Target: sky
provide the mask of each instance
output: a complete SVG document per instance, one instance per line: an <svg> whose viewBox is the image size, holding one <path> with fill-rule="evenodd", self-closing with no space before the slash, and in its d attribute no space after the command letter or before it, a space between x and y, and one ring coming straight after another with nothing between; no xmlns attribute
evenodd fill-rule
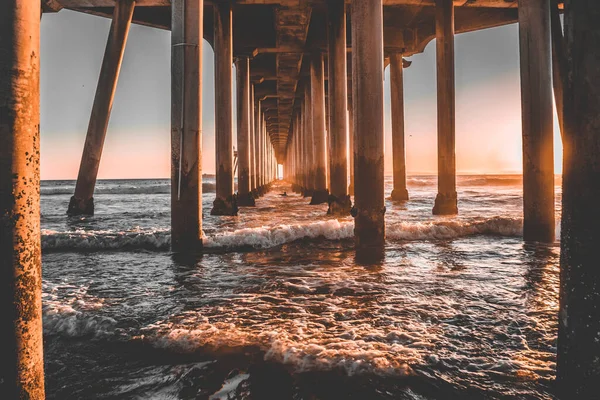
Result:
<svg viewBox="0 0 600 400"><path fill-rule="evenodd" d="M522 169L520 90L518 40L518 26L513 25L457 35L455 41L456 87L456 156L458 173L520 173ZM41 179L76 179L100 68L110 25L109 19L64 10L55 14L44 14L41 27ZM170 176L170 32L132 24L125 52L99 171L99 179L122 178L166 178ZM404 73L406 152L408 174L435 173L437 169L436 138L437 133L435 40L428 45L423 53L410 57L413 63ZM203 42L203 173L214 173L214 59L210 44ZM389 67L385 72L385 173L392 174L389 72ZM562 167L560 134L555 116L555 171L560 174Z"/></svg>

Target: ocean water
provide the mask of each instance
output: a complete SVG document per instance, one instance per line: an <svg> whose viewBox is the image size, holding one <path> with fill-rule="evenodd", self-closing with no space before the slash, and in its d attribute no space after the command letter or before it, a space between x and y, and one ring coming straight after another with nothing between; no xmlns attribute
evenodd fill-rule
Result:
<svg viewBox="0 0 600 400"><path fill-rule="evenodd" d="M51 399L436 399L552 398L557 330L559 245L526 244L522 240L522 184L520 176L458 176L459 216L437 217L430 215L437 188L435 176L412 176L407 180L411 201L404 203L387 202L385 259L374 265L362 265L354 260L352 219L326 217L327 205L313 206L280 182L252 208L242 208L239 217L217 217L209 215L214 193L214 178L205 179L203 199L205 253L195 258L182 258L170 254L169 180L109 180L97 182L95 217L66 217L65 212L74 187L74 181L46 181L42 183L43 300L47 396ZM557 222L560 218L560 183L557 178L556 195ZM391 177L386 178L386 195L391 192Z"/></svg>

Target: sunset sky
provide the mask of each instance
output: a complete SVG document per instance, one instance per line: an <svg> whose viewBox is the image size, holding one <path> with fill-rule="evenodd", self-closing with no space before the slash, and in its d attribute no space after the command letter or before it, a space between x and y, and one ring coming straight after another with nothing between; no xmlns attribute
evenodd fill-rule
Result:
<svg viewBox="0 0 600 400"><path fill-rule="evenodd" d="M517 24L456 36L456 86L457 90L456 139L457 169L459 173L520 173L522 169L518 31ZM108 19L63 10L56 14L43 14L41 31L41 167L42 179L72 179L76 178L110 22ZM131 29L115 98L98 178L167 178L170 174L170 32L134 25ZM436 171L436 107L435 44L433 40L423 53L411 57L413 65L405 70L406 154L408 173L432 173ZM203 173L214 173L214 108L213 51L205 41L203 71ZM389 70L386 69L385 98L386 174L392 174L389 84ZM555 120L555 173L560 173L562 148L557 124Z"/></svg>

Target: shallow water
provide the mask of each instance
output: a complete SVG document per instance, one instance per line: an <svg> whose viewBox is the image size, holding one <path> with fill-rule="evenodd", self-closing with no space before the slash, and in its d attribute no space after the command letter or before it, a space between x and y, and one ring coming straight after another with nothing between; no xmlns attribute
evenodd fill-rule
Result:
<svg viewBox="0 0 600 400"><path fill-rule="evenodd" d="M65 212L74 182L43 182L42 188L43 291L47 386L48 397L58 399L230 399L362 399L551 398L555 361L559 247L522 243L521 182L518 176L459 176L459 217L435 217L430 214L436 189L434 176L409 177L409 203L387 203L386 226L388 240L382 262L365 266L356 261L352 241L353 219L325 217L326 205L313 206L281 184L251 208L242 208L239 217L210 217L210 178L203 197L205 255L194 259L180 259L169 254L169 181L99 181L96 197L96 217L67 219ZM391 180L387 178L386 193L391 191ZM560 198L557 185L557 213ZM278 194L287 189L287 198Z"/></svg>

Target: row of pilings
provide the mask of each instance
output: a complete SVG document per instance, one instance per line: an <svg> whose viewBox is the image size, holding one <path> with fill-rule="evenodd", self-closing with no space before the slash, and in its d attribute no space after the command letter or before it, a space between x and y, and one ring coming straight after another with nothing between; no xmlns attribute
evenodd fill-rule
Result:
<svg viewBox="0 0 600 400"><path fill-rule="evenodd" d="M524 165L524 238L551 241L554 234L552 148L551 97L552 51L565 57L553 63L565 67L560 79L565 92L556 94L561 99L564 150L560 288L557 354L557 392L564 398L595 399L600 388L600 275L596 250L600 241L598 201L600 194L600 45L600 4L595 0L566 1L564 41L550 43L551 0L527 0L519 3ZM10 0L0 2L0 272L0 309L2 341L0 365L0 392L5 399L44 399L42 336L39 188L39 76L40 2L36 0ZM382 0L352 0L352 137L355 203L357 247L381 246L384 239L383 177L383 87ZM173 223L174 248L197 248L201 240L201 142L202 0L173 0L172 59L172 143ZM454 86L449 59L453 57L452 0L437 0L438 43L438 105L452 125L438 127L439 193L435 205L439 211L455 205L454 162ZM321 191L323 162L307 163L308 153L321 157L312 141L321 139L320 133L308 132L315 119L306 115L314 110L312 98L323 104L320 92L322 67L317 56L311 62L310 96L296 122L297 139L292 139L296 167L289 173L295 184ZM264 115L255 104L254 121L254 188L265 187L271 178L263 170L274 169L273 162L260 162L259 151L269 152L264 135ZM231 14L214 8L225 21L214 28L223 30L222 53L221 66L231 61ZM114 16L128 14L127 0L119 0ZM233 180L223 181L220 195L226 201ZM221 154L226 173L232 156ZM224 139L230 153L232 140Z"/></svg>

